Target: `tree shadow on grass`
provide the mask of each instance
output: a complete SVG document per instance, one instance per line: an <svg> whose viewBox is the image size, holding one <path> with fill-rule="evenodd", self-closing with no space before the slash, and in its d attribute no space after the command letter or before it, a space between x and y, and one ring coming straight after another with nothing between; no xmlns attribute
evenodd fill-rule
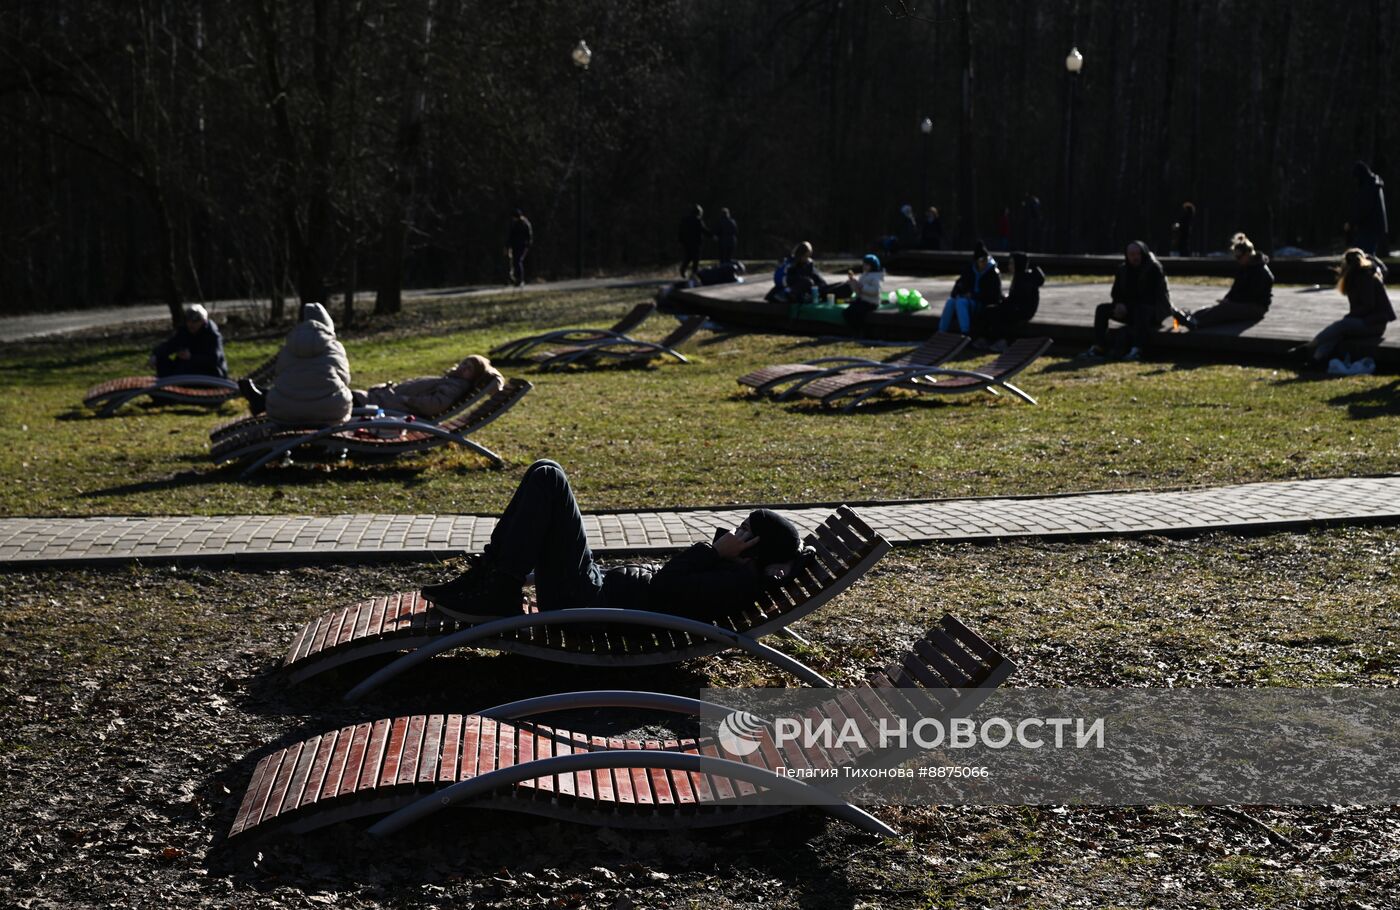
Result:
<svg viewBox="0 0 1400 910"><path fill-rule="evenodd" d="M1394 379L1388 385L1350 392L1328 399L1328 404L1345 405L1351 419L1369 419L1388 416L1400 416L1400 379Z"/></svg>
<svg viewBox="0 0 1400 910"><path fill-rule="evenodd" d="M81 496L88 498L129 495L204 485L227 484L241 484L247 487L297 487L323 483L374 481L389 482L408 487L425 484L429 480L424 476L431 465L424 461L414 464L392 464L387 459L383 462L359 461L341 466L332 462L300 461L286 467L268 466L246 479L240 477L244 465L235 464L202 471L195 470L183 471L165 477L138 481L82 492ZM208 455L189 454L177 457L188 463L208 463Z"/></svg>

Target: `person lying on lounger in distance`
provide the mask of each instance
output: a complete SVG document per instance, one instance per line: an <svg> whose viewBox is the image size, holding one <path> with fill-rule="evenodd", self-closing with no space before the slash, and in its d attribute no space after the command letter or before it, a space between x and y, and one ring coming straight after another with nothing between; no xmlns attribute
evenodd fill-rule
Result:
<svg viewBox="0 0 1400 910"><path fill-rule="evenodd" d="M420 376L397 383L389 382L373 386L367 390L352 390L352 396L355 407L378 407L387 411L404 413L431 419L449 409L486 377L491 385L486 394L492 394L505 386L505 378L492 365L489 359L481 355L469 355L453 368L439 376Z"/></svg>
<svg viewBox="0 0 1400 910"><path fill-rule="evenodd" d="M800 554L800 536L794 524L772 510L756 509L735 530L718 533L712 543L697 543L662 565L629 565L603 571L594 561L586 539L582 517L564 470L554 461L539 460L529 468L495 528L485 552L457 579L422 587L422 596L441 612L462 622L484 622L522 613L522 588L527 576L533 571L537 606L542 611L586 607L610 607L639 609L705 620L752 601L771 581L785 577Z"/></svg>

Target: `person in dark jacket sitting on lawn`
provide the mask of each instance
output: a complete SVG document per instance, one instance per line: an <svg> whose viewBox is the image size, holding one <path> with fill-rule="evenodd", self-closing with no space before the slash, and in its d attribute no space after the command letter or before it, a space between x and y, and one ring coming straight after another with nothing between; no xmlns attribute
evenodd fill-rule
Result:
<svg viewBox="0 0 1400 910"><path fill-rule="evenodd" d="M1268 266L1268 256L1256 251L1253 243L1242 233L1237 233L1232 240L1231 252L1240 267L1230 289L1215 305L1188 313L1184 321L1189 328L1194 329L1235 322L1252 323L1262 320L1266 314L1271 302L1274 277Z"/></svg>
<svg viewBox="0 0 1400 910"><path fill-rule="evenodd" d="M565 472L555 461L538 460L529 468L495 528L484 552L463 574L447 582L422 587L422 595L441 612L459 621L481 622L519 614L522 610L522 585L532 571L540 611L599 606L647 610L703 620L716 618L757 597L772 580L785 577L800 554L800 537L793 523L768 509L754 510L736 530L718 533L712 543L697 543L661 566L623 566L604 571L594 562L586 537L582 518Z"/></svg>
<svg viewBox="0 0 1400 910"><path fill-rule="evenodd" d="M1011 255L1011 280L1010 289L1004 300L988 307L984 314L984 324L985 337L991 340L990 348L999 352L1004 350L1010 340L1016 338L1038 311L1040 287L1046 282L1044 272L1034 263L1026 252L1016 252Z"/></svg>
<svg viewBox="0 0 1400 910"><path fill-rule="evenodd" d="M150 362L158 378L182 375L203 375L228 378L228 371L221 333L202 305L194 304L185 307L183 324L167 339L155 347Z"/></svg>

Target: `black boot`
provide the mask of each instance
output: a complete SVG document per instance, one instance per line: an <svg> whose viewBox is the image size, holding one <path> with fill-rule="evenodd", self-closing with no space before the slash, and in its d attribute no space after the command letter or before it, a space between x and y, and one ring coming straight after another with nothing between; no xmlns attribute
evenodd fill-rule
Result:
<svg viewBox="0 0 1400 910"><path fill-rule="evenodd" d="M477 558L462 575L445 582L424 586L421 590L422 596L440 612L458 621L476 623L517 615L523 612L522 583L499 571L485 559Z"/></svg>
<svg viewBox="0 0 1400 910"><path fill-rule="evenodd" d="M251 413L255 416L263 414L265 410L265 393L258 389L252 380L247 378L242 378L237 381L238 388L243 397L248 401Z"/></svg>

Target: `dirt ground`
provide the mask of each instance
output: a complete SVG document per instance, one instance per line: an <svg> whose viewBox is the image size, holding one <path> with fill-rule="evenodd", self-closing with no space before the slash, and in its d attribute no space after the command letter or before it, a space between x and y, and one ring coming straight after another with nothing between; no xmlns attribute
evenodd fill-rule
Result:
<svg viewBox="0 0 1400 910"><path fill-rule="evenodd" d="M442 576L447 566L382 565L370 567L144 567L0 573L0 764L6 791L0 806L0 906L20 907L703 907L1392 907L1400 900L1400 807L882 808L876 814L907 836L888 843L806 811L738 829L657 833L614 831L497 812L446 812L386 844L351 822L297 837L224 841L252 766L271 748L353 721L408 712L468 711L520 697L587 686L689 691L708 685L783 684L772 670L731 654L642 673L587 673L506 656L466 653L443 657L350 708L335 699L363 670L340 671L290 689L273 670L297 626L325 606ZM1012 656L1022 668L1010 685L1395 686L1400 679L1400 529L1354 529L1260 536L933 547L896 551L856 587L802 625L813 644L802 655L822 672L850 682L903 646L944 609L955 613Z"/></svg>

